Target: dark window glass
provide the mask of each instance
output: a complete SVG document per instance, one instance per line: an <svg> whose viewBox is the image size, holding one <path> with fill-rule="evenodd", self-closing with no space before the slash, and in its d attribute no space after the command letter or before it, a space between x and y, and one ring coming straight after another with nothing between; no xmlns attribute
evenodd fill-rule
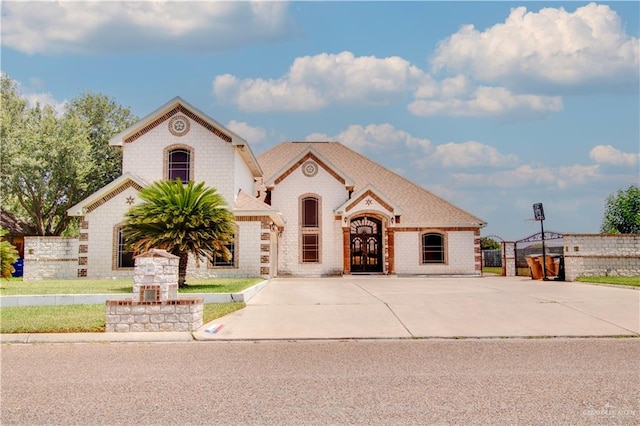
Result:
<svg viewBox="0 0 640 426"><path fill-rule="evenodd" d="M422 235L422 263L444 263L444 238L442 234L430 233Z"/></svg>
<svg viewBox="0 0 640 426"><path fill-rule="evenodd" d="M182 149L177 149L169 152L169 174L168 179L173 180L180 178L184 182L188 182L190 179L190 151Z"/></svg>
<svg viewBox="0 0 640 426"><path fill-rule="evenodd" d="M308 263L319 262L319 238L318 234L302 234L302 262Z"/></svg>
<svg viewBox="0 0 640 426"><path fill-rule="evenodd" d="M302 200L302 228L317 228L319 225L319 217L318 200L315 198L306 198Z"/></svg>
<svg viewBox="0 0 640 426"><path fill-rule="evenodd" d="M126 246L124 236L121 228L119 228L118 231L117 264L117 268L130 268L134 267L134 263L133 252L126 250Z"/></svg>

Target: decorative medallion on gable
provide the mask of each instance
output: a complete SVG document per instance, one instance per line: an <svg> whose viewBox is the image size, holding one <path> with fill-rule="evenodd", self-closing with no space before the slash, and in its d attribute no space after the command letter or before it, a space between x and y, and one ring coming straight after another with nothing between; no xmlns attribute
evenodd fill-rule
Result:
<svg viewBox="0 0 640 426"><path fill-rule="evenodd" d="M185 135L189 132L190 128L190 123L187 117L183 115L176 115L169 120L168 127L170 132L175 136L180 137Z"/></svg>
<svg viewBox="0 0 640 426"><path fill-rule="evenodd" d="M312 177L316 175L318 172L318 166L316 162L310 160L305 162L302 166L302 171L304 175L308 177Z"/></svg>

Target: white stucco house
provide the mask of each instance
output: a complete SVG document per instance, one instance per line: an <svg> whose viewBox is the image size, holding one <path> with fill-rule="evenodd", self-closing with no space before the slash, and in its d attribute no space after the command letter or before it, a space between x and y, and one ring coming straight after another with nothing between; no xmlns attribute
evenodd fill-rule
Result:
<svg viewBox="0 0 640 426"><path fill-rule="evenodd" d="M485 222L337 142L288 142L277 145L256 158L247 141L177 96L108 142L123 152L123 172L122 176L71 208L67 214L81 218L81 231L78 252L78 277L96 277L131 276L133 264L131 254L127 252L120 232L126 211L139 201L138 190L154 181L179 178L204 183L218 189L236 218L235 242L229 246L234 256L231 261L201 262L199 266L190 263L188 277L220 276L316 276L360 273L440 275L477 275L481 274L480 231Z"/></svg>

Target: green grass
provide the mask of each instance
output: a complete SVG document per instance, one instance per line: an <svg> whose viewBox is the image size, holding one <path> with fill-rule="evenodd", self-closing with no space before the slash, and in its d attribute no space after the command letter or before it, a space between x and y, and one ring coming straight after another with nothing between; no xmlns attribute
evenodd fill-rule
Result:
<svg viewBox="0 0 640 426"><path fill-rule="evenodd" d="M240 309L242 309L247 305L243 302L234 302L232 303L204 304L203 317L203 323L205 324L213 320L221 317Z"/></svg>
<svg viewBox="0 0 640 426"><path fill-rule="evenodd" d="M33 306L0 308L0 333L62 333L85 332L105 332L105 305L65 305L63 306ZM245 307L245 303L239 302L234 303L204 304L203 323L207 323L213 320Z"/></svg>
<svg viewBox="0 0 640 426"><path fill-rule="evenodd" d="M179 293L233 293L242 291L264 280L261 278L231 278L219 279L203 278L201 279L195 279L187 280L188 287L179 290Z"/></svg>
<svg viewBox="0 0 640 426"><path fill-rule="evenodd" d="M65 305L63 306L32 306L0 308L0 333L49 333L96 332L105 331L105 305Z"/></svg>
<svg viewBox="0 0 640 426"><path fill-rule="evenodd" d="M113 280L105 279L100 280L94 279L59 280L25 281L21 279L0 280L0 295L34 295L57 294L113 294L132 293L133 286L131 278ZM261 278L204 278L188 280L189 287L185 289L180 289L179 293L216 293L239 292L261 281Z"/></svg>
<svg viewBox="0 0 640 426"><path fill-rule="evenodd" d="M593 283L608 284L614 284L632 286L640 286L640 276L625 277L617 276L598 276L596 277L577 277L576 281Z"/></svg>

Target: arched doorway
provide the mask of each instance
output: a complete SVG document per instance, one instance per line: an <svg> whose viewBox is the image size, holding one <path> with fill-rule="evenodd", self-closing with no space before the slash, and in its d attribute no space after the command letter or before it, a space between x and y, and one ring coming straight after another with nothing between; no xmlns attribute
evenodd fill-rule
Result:
<svg viewBox="0 0 640 426"><path fill-rule="evenodd" d="M350 269L352 273L364 273L383 272L383 263L382 224L380 220L367 216L352 219L350 227Z"/></svg>

